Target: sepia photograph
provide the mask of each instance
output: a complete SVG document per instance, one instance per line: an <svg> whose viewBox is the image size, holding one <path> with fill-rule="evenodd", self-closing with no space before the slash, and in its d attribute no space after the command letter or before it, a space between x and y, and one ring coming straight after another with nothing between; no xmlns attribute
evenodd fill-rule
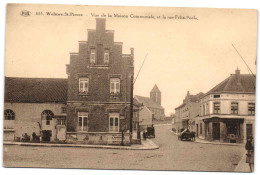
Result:
<svg viewBox="0 0 260 175"><path fill-rule="evenodd" d="M211 172L254 172L255 148L255 120L258 13L256 9L165 7L75 5L35 4L19 4L11 3L6 5L5 45L4 64L3 149L3 168L48 168L114 170L153 170Z"/></svg>

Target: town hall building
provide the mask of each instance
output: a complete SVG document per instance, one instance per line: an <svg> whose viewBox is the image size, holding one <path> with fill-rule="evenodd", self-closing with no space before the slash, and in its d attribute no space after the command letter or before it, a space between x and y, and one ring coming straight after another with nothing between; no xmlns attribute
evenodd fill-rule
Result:
<svg viewBox="0 0 260 175"><path fill-rule="evenodd" d="M114 30L106 30L106 19L96 18L96 29L88 29L88 41L79 41L79 50L75 53L70 53L70 63L66 65L67 79L41 78L25 78L5 77L5 103L4 140L14 140L20 138L26 133L31 136L34 131L37 135L41 135L45 141L65 140L71 142L79 142L91 144L121 144L122 136L121 132L125 132L124 139L125 145L130 143L129 131L130 115L131 86L134 72L134 49L130 48L130 54L123 54L122 49L123 43L114 41Z"/></svg>

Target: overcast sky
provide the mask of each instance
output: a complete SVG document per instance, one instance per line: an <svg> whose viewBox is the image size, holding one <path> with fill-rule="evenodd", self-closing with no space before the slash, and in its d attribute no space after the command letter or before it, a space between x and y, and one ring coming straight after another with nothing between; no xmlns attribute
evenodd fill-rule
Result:
<svg viewBox="0 0 260 175"><path fill-rule="evenodd" d="M146 54L148 54L146 61L135 84L134 95L148 96L155 83L162 92L162 105L165 109L167 115L174 111L174 108L181 104L183 99L188 91L194 95L200 92L205 93L226 78L238 68L240 69L242 74L249 74L248 70L246 66L232 47L232 42L255 74L256 72L255 62L256 58L257 28L257 11L251 10L214 9L182 8L151 8L125 7L67 6L49 6L45 5L23 6L12 5L8 7L7 15L6 36L5 69L5 75L13 77L32 77L55 78L67 78L65 65L69 63L70 58L69 53L78 51L78 41L87 40L87 29L95 29L95 18L91 16L91 13L102 14L113 14L128 15L128 18L107 18L107 30L115 30L115 41L124 43L123 49L124 53L129 53L132 46L135 50L135 74L136 76ZM81 16L68 16L64 17L56 16L47 16L46 12L84 14ZM180 16L194 16L199 20L181 19L162 19L162 15L171 17ZM145 19L131 18L130 14L139 15L152 15L156 18L160 15L160 19ZM23 10L27 10L31 12L30 16L24 17L19 14ZM36 16L35 12L43 12L44 16Z"/></svg>

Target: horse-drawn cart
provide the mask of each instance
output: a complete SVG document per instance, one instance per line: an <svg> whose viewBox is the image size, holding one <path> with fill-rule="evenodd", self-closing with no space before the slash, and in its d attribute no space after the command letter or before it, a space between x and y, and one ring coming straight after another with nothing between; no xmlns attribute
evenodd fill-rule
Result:
<svg viewBox="0 0 260 175"><path fill-rule="evenodd" d="M182 142L184 140L195 141L195 132L191 132L187 129L183 130L178 136L178 140L179 138Z"/></svg>

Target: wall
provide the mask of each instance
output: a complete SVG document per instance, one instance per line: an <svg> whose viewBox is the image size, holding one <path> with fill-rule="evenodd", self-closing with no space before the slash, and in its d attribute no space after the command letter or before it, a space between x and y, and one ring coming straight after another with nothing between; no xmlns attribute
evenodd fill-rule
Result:
<svg viewBox="0 0 260 175"><path fill-rule="evenodd" d="M38 136L40 133L40 128L38 122L44 127L44 124L42 124L41 119L41 113L45 110L51 110L54 114L55 115L60 115L61 113L61 108L65 106L65 104L51 103L5 103L4 108L4 110L9 109L13 110L15 114L14 127L14 134L15 138L18 137L22 137L22 134L27 133L30 137L34 131ZM52 131L55 132L54 129L55 129L53 123L56 122L52 119L51 124L49 129L54 130ZM4 124L5 126L5 122L4 120ZM54 133L52 134L55 135L55 133Z"/></svg>
<svg viewBox="0 0 260 175"><path fill-rule="evenodd" d="M68 98L67 103L68 105L67 130L71 132L77 131L78 118L77 113L80 110L89 113L88 121L89 125L88 132L109 132L109 113L108 109L112 109L120 113L120 116L125 116L125 112L123 110L125 107L125 102L130 103L130 92L131 76L134 72L133 60L134 56L133 50L131 50L131 54L122 54L122 43L114 42L114 31L110 30L105 30L105 19L97 19L97 30L92 29L88 30L88 41L81 41L79 44L79 49L78 53L72 53L70 59L70 63L67 67L68 81ZM96 59L103 60L103 53L105 49L109 49L109 63L105 64L101 62L97 62L94 65L90 64L90 52L93 47L96 51ZM110 94L110 78L112 77L120 78L120 93L116 96ZM89 87L88 94L83 95L79 93L79 77L85 77L89 78ZM129 127L129 125L123 123L130 123L124 120L129 120L129 111L128 109L127 119L120 120L120 127L124 126ZM103 48L97 52L100 44L102 44ZM75 109L79 107L79 110Z"/></svg>
<svg viewBox="0 0 260 175"><path fill-rule="evenodd" d="M145 105L143 108L139 113L139 118L140 126L148 126L152 125L152 113Z"/></svg>

